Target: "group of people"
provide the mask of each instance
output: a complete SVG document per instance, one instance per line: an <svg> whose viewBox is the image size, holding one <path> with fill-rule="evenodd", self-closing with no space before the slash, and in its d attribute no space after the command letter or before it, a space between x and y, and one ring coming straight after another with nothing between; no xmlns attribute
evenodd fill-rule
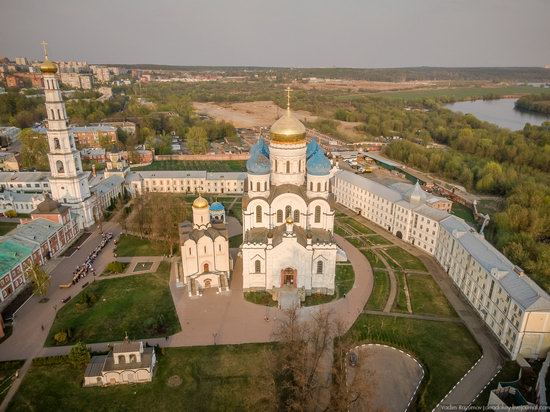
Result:
<svg viewBox="0 0 550 412"><path fill-rule="evenodd" d="M103 233L101 242L92 252L86 259L82 265L77 266L73 273L72 284L75 285L81 279L85 277L90 273L94 274L95 270L92 265L99 254L102 250L109 242L113 237L113 233Z"/></svg>

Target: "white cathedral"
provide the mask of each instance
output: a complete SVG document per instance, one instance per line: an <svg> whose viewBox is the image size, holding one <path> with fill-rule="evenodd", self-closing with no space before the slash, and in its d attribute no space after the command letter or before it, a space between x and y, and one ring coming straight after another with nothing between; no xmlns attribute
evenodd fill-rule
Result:
<svg viewBox="0 0 550 412"><path fill-rule="evenodd" d="M243 291L267 290L278 300L280 291L296 288L302 298L313 293L334 294L335 284L335 271L338 249L333 236L335 212L330 206L328 200L331 163L315 139L307 143L305 126L291 115L289 104L286 113L271 126L269 146L261 137L251 149L247 163L248 179L247 193L243 198L243 243L241 247L243 264Z"/></svg>

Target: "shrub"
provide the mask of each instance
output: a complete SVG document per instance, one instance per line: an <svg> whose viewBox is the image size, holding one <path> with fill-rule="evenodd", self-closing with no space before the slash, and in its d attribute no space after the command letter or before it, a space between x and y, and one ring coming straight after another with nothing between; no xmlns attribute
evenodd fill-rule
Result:
<svg viewBox="0 0 550 412"><path fill-rule="evenodd" d="M84 343L79 341L72 347L70 352L68 356L68 360L71 365L76 368L79 368L85 365L89 362L91 357L90 352Z"/></svg>
<svg viewBox="0 0 550 412"><path fill-rule="evenodd" d="M63 344L67 342L67 333L64 331L60 331L54 335L54 340L55 340L57 344Z"/></svg>
<svg viewBox="0 0 550 412"><path fill-rule="evenodd" d="M68 356L66 355L61 355L59 356L55 356L43 357L35 358L32 360L32 364L37 366L44 365L51 365L64 364L68 363Z"/></svg>
<svg viewBox="0 0 550 412"><path fill-rule="evenodd" d="M112 261L114 262L110 262L106 267L106 271L108 272L115 273L122 273L125 269L126 266L121 262L116 261Z"/></svg>
<svg viewBox="0 0 550 412"><path fill-rule="evenodd" d="M13 218L17 217L17 212L14 210L9 210L5 212L4 213L4 214L6 217Z"/></svg>

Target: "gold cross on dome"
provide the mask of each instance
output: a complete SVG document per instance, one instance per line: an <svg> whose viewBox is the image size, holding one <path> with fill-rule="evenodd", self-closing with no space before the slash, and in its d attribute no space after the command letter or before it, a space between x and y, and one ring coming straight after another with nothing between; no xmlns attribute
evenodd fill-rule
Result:
<svg viewBox="0 0 550 412"><path fill-rule="evenodd" d="M46 61L48 58L47 47L48 43L46 41L42 41L41 44L43 47L45 59Z"/></svg>
<svg viewBox="0 0 550 412"><path fill-rule="evenodd" d="M287 87L285 90L287 93L287 110L290 110L290 93L293 91L289 88L291 87Z"/></svg>

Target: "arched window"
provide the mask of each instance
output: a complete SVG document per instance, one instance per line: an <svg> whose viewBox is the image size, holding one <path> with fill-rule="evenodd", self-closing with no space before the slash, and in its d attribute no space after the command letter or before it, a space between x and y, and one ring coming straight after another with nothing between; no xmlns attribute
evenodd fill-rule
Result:
<svg viewBox="0 0 550 412"><path fill-rule="evenodd" d="M61 114L60 109L57 109L58 119L61 119Z"/></svg>
<svg viewBox="0 0 550 412"><path fill-rule="evenodd" d="M204 274L205 273L209 272L209 265L208 263L204 263L203 270Z"/></svg>
<svg viewBox="0 0 550 412"><path fill-rule="evenodd" d="M135 354L131 354L129 355L130 361L130 363L137 362L137 358Z"/></svg>
<svg viewBox="0 0 550 412"><path fill-rule="evenodd" d="M290 173L290 163L288 160L286 163L286 173Z"/></svg>
<svg viewBox="0 0 550 412"><path fill-rule="evenodd" d="M58 138L54 138L54 149L60 149L60 142Z"/></svg>
<svg viewBox="0 0 550 412"><path fill-rule="evenodd" d="M277 212L277 223L282 223L283 219L283 211L279 209Z"/></svg>
<svg viewBox="0 0 550 412"><path fill-rule="evenodd" d="M320 206L316 206L315 208L314 217L314 222L316 223L320 223L321 217L321 208Z"/></svg>
<svg viewBox="0 0 550 412"><path fill-rule="evenodd" d="M318 260L317 263L317 274L322 274L323 272L323 262L322 260Z"/></svg>
<svg viewBox="0 0 550 412"><path fill-rule="evenodd" d="M300 159L299 164L299 172L301 172L302 168L302 162Z"/></svg>
<svg viewBox="0 0 550 412"><path fill-rule="evenodd" d="M256 260L255 263L255 273L261 273L261 264L260 260Z"/></svg>
<svg viewBox="0 0 550 412"><path fill-rule="evenodd" d="M57 172L60 173L64 173L64 166L62 161L58 160L56 163Z"/></svg>
<svg viewBox="0 0 550 412"><path fill-rule="evenodd" d="M52 109L50 109L51 117L52 120L55 120L54 110Z"/></svg>
<svg viewBox="0 0 550 412"><path fill-rule="evenodd" d="M260 182L257 182L256 188L256 192L257 191L259 192L261 189Z"/></svg>
<svg viewBox="0 0 550 412"><path fill-rule="evenodd" d="M292 210L290 205L287 205L285 208L285 218L287 218L291 216Z"/></svg>
<svg viewBox="0 0 550 412"><path fill-rule="evenodd" d="M295 211L294 209L293 218L294 222L298 223L300 220L300 212L297 208Z"/></svg>
<svg viewBox="0 0 550 412"><path fill-rule="evenodd" d="M123 364L127 362L125 362L125 357L124 355L120 355L118 356L119 362L119 364Z"/></svg>
<svg viewBox="0 0 550 412"><path fill-rule="evenodd" d="M325 182L324 186L324 190L327 191L328 189L328 182Z"/></svg>
<svg viewBox="0 0 550 412"><path fill-rule="evenodd" d="M276 173L278 170L278 164L277 160L274 160L274 167Z"/></svg>
<svg viewBox="0 0 550 412"><path fill-rule="evenodd" d="M317 191L320 192L321 190L321 184L319 181L317 184Z"/></svg>
<svg viewBox="0 0 550 412"><path fill-rule="evenodd" d="M265 181L264 184L264 191L267 191L267 181Z"/></svg>
<svg viewBox="0 0 550 412"><path fill-rule="evenodd" d="M251 180L249 183L249 190L251 190L252 192L253 188L253 183Z"/></svg>
<svg viewBox="0 0 550 412"><path fill-rule="evenodd" d="M310 191L313 191L313 182L310 182Z"/></svg>
<svg viewBox="0 0 550 412"><path fill-rule="evenodd" d="M256 223L261 223L262 221L262 208L259 204L257 207L256 205Z"/></svg>

